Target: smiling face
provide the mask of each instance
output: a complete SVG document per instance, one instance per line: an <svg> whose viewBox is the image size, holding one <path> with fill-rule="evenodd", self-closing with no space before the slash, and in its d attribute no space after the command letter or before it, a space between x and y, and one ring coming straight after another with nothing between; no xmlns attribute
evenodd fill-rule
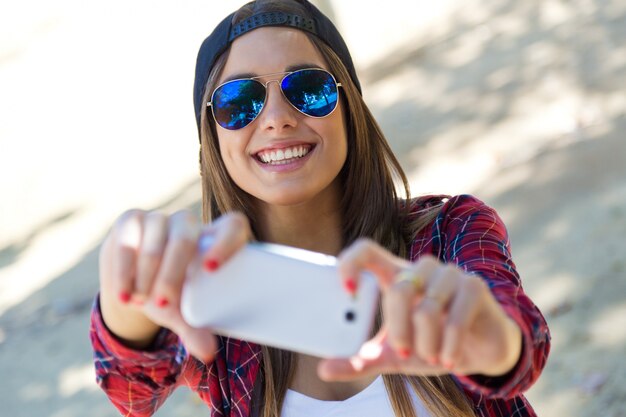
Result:
<svg viewBox="0 0 626 417"><path fill-rule="evenodd" d="M284 74L278 74L300 68L328 68L318 51L303 32L293 29L268 27L256 29L240 37L232 43L228 58L217 85L229 79L253 76L264 84L269 82L265 105L257 118L250 124L239 130L227 130L217 125L217 132L221 155L227 170L234 182L246 192L269 205L297 205L331 197L338 205L341 193L338 175L347 157L347 142L343 111L340 100L334 112L324 118L315 118L304 115L291 106L280 91L279 83Z"/></svg>

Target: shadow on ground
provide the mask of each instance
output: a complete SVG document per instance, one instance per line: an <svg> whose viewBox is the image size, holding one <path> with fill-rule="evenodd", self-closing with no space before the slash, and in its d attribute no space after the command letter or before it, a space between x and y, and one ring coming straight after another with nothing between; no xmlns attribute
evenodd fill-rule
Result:
<svg viewBox="0 0 626 417"><path fill-rule="evenodd" d="M80 209L73 209L65 212L50 219L44 223L35 227L25 236L17 242L13 242L5 247L0 248L0 269L9 266L15 262L20 256L39 235L42 231L61 223L79 213Z"/></svg>
<svg viewBox="0 0 626 417"><path fill-rule="evenodd" d="M368 103L391 139L394 151L409 172L424 162L425 149L434 145L443 152L461 152L478 138L496 131L505 122L538 111L550 110L549 103L563 107L557 116L570 116L570 120L561 121L565 126L552 127L551 114L545 114L543 130L550 136L555 128L562 131L603 116L589 113L610 111L600 98L625 90L626 50L623 45L626 38L626 9L616 1L594 2L531 2L519 3L500 0L480 3L485 10L483 19L468 19L461 14L451 17L451 31L437 41L422 45L413 39L408 40L362 72L362 78L377 100ZM550 7L561 9L562 17L551 17ZM445 137L445 143L433 144L432 140L439 136ZM542 130L542 125L533 130L520 132L530 135ZM600 106L593 110L586 109L585 105ZM533 102L527 97L537 97ZM515 129L508 134L516 135Z"/></svg>
<svg viewBox="0 0 626 417"><path fill-rule="evenodd" d="M94 297L98 290L98 258L100 246L89 250L76 265L53 280L46 286L0 316L0 359L0 375L11 375L9 384L5 383L2 394L3 414L14 416L48 416L52 417L105 416L115 415L115 410L95 383L91 347L88 336L89 324L89 315ZM157 415L202 415L207 410L185 389L180 389ZM187 205L180 204L190 192L200 197L199 180L195 180L154 208L169 211L188 209L200 214L200 200ZM26 367L22 364L33 364Z"/></svg>

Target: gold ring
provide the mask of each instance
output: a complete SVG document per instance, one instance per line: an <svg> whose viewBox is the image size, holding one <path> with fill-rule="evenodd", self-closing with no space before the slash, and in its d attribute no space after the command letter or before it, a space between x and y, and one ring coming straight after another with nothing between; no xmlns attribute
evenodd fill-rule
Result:
<svg viewBox="0 0 626 417"><path fill-rule="evenodd" d="M396 276L395 282L399 283L402 282L409 282L414 288L417 292L421 292L424 287L424 280L421 275L416 274L413 270L406 269L399 272Z"/></svg>

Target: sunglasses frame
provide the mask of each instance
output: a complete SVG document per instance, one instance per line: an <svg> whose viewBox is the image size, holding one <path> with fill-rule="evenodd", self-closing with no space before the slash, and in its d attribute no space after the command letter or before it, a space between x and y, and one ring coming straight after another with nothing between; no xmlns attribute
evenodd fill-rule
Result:
<svg viewBox="0 0 626 417"><path fill-rule="evenodd" d="M298 112L308 117L319 119L327 117L331 115L335 111L338 106L339 98L332 111L323 116L315 116L307 114L296 107L286 96L282 88L282 83L284 79L297 72L314 70L323 72L329 75L333 80L336 86L337 94L339 94L339 87L343 87L341 83L338 82L332 73L322 68L304 68L293 71L271 73L252 77L240 78L227 81L217 86L211 95L211 100L206 103L206 107L211 107L211 113L216 124L225 129L230 130L240 130L252 124L260 115L265 107L267 101L268 85L273 82L278 83L279 89L284 99ZM265 97L263 102L263 106L256 116L246 125L237 129L227 129L219 123L215 115L215 111L212 105L216 91L225 85L236 81L252 80L264 86L265 90ZM258 79L279 75L284 75L279 79L274 79L263 83Z"/></svg>

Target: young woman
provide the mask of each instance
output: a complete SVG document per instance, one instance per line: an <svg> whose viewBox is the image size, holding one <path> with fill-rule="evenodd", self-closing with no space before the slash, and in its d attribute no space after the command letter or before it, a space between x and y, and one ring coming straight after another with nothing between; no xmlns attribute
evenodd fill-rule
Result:
<svg viewBox="0 0 626 417"><path fill-rule="evenodd" d="M522 393L538 378L549 351L549 333L542 315L524 293L510 253L505 227L494 211L472 196L410 198L406 178L360 94L360 86L348 50L333 24L306 0L258 1L247 4L224 20L204 42L198 56L194 97L201 145L200 157L203 189L203 223L184 211L168 216L159 212L129 211L120 217L102 246L100 261L100 293L93 308L91 333L98 382L123 415L144 416L152 415L177 385L186 384L207 403L213 416L310 416L321 415L398 416L535 416ZM208 329L193 329L181 319L179 301L187 265L196 254L199 235L212 233L216 243L202 255L205 269L216 270L249 240L273 242L338 256L341 279L347 292L357 291L359 273L367 269L377 276L382 292L382 312L375 336L351 359L324 359L212 335ZM397 195L394 178L403 181L404 195Z"/></svg>

